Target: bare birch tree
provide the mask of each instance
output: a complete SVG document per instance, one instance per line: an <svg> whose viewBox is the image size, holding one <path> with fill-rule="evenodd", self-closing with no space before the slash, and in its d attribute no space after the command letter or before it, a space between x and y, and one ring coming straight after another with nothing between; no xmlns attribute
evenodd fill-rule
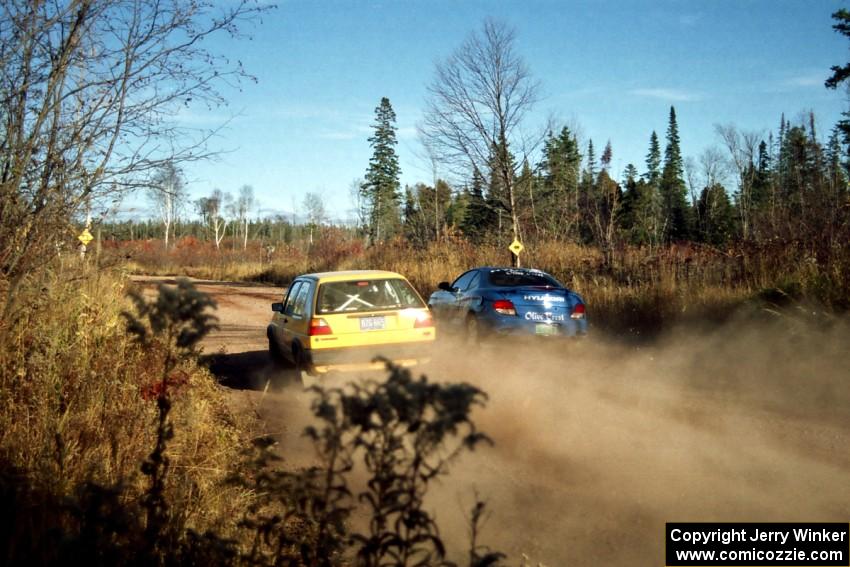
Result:
<svg viewBox="0 0 850 567"><path fill-rule="evenodd" d="M232 207L232 196L228 193L224 193L219 189L214 189L209 197L200 198L196 203L199 212L207 227L213 231L214 242L218 251L221 243L226 233L230 220L225 217L224 213L228 208Z"/></svg>
<svg viewBox="0 0 850 567"><path fill-rule="evenodd" d="M420 133L430 152L451 169L469 178L471 171L490 172L502 190L500 207L510 215L512 235L516 240L521 238L515 181L518 172L534 141L525 135L522 128L525 119L538 99L539 83L532 78L527 66L515 51L515 32L502 23L486 19L481 30L471 34L457 50L444 61L437 64L434 78L428 89L428 98L424 120L420 127ZM513 256L514 264L519 265L519 256Z"/></svg>
<svg viewBox="0 0 850 567"><path fill-rule="evenodd" d="M169 238L178 215L186 200L187 194L181 170L171 163L165 163L155 175L147 192L149 198L155 207L164 226L164 247L167 252L169 245Z"/></svg>
<svg viewBox="0 0 850 567"><path fill-rule="evenodd" d="M248 234L249 228L249 215L255 204L254 191L252 186L248 185L243 185L239 190L235 205L236 218L242 236L243 244L243 250L247 249Z"/></svg>
<svg viewBox="0 0 850 567"><path fill-rule="evenodd" d="M327 220L327 215L323 199L321 194L313 192L307 192L304 197L303 204L303 208L306 215L306 220L309 232L309 242L312 246L314 239L314 231L319 229Z"/></svg>
<svg viewBox="0 0 850 567"><path fill-rule="evenodd" d="M47 251L72 238L71 223L82 209L110 203L126 191L145 186L150 175L166 162L177 164L206 157L210 153L206 143L212 133L182 126L179 113L199 107L210 108L226 102L218 88L247 77L240 64L208 49L210 36L224 35L239 36L239 26L257 18L267 7L250 0L235 0L225 3L195 0L4 0L0 5L0 179L0 278L8 283L5 312L9 310L19 283L50 257Z"/></svg>
<svg viewBox="0 0 850 567"><path fill-rule="evenodd" d="M738 206L741 224L742 236L746 241L750 236L752 204L752 188L756 172L755 159L758 146L762 136L762 132L748 131L740 131L732 124L726 125L715 125L715 131L722 140L729 154L730 161L733 166L738 179Z"/></svg>

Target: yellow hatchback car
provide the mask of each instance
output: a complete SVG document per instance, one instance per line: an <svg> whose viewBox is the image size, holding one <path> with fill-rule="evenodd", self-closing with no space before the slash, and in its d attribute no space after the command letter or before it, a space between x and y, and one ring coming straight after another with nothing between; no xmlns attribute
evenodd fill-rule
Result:
<svg viewBox="0 0 850 567"><path fill-rule="evenodd" d="M297 277L288 288L283 301L272 304L273 318L267 329L270 356L276 361L289 360L301 376L324 374L331 370L339 371L382 368L382 363L372 362L379 355L402 366L412 366L428 359L436 334L430 310L417 292L402 275L390 271L360 270L308 274Z"/></svg>

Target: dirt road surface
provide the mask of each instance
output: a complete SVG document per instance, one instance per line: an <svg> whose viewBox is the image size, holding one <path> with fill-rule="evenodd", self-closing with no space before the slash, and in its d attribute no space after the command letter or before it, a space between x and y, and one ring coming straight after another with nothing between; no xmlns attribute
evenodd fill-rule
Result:
<svg viewBox="0 0 850 567"><path fill-rule="evenodd" d="M473 354L453 348L450 341L441 341L444 355L425 369L430 379L471 382L489 394L489 405L474 416L480 428L492 437L496 445L463 456L429 500L448 545L459 552L467 548L466 514L476 492L487 501L491 514L481 539L519 564L523 553L533 565L664 565L664 523L670 521L752 521L756 522L819 521L847 522L850 511L850 334L842 324L814 334L791 323L765 326L732 323L710 334L679 332L659 344L638 349L596 339L566 346L487 348ZM265 430L278 436L285 461L296 466L311 462L312 452L300 434L309 419L309 398L295 383L263 391L270 377L293 378L276 372L267 358L265 328L271 314L270 302L280 300L282 289L200 281L198 287L216 298L221 328L204 343L206 354L217 354L212 365L236 410L256 412Z"/></svg>

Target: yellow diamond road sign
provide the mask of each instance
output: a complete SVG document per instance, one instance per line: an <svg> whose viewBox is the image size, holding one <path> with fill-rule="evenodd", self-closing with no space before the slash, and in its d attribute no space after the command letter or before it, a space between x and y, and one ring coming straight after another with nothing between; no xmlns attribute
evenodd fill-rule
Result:
<svg viewBox="0 0 850 567"><path fill-rule="evenodd" d="M79 241L86 247L93 239L92 235L86 227L78 237Z"/></svg>
<svg viewBox="0 0 850 567"><path fill-rule="evenodd" d="M515 239L511 244L509 247L509 249L513 254L517 256L523 251L524 247L519 241Z"/></svg>

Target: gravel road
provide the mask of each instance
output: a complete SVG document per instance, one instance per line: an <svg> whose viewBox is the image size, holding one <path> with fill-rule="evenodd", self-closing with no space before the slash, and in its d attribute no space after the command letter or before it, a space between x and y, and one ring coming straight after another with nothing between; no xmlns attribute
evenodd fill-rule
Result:
<svg viewBox="0 0 850 567"><path fill-rule="evenodd" d="M850 514L850 410L848 348L850 335L845 325L809 339L805 335L789 338L770 329L742 325L697 335L682 331L654 347L638 349L596 340L563 348L498 347L471 353L453 348L450 340L441 340L445 355L426 369L431 379L472 382L490 394L489 405L475 416L479 427L493 438L495 445L464 456L429 499L448 545L460 551L466 544L465 515L476 492L487 501L491 514L481 540L508 554L515 566L525 554L533 565L663 565L665 521L847 521ZM296 466L309 463L313 453L299 434L309 421L309 398L285 371L275 371L267 357L265 327L271 316L270 303L281 299L282 289L231 283L197 281L197 286L217 300L220 328L203 345L236 410L256 412L265 430L278 436L285 461ZM146 286L160 280L137 278Z"/></svg>

